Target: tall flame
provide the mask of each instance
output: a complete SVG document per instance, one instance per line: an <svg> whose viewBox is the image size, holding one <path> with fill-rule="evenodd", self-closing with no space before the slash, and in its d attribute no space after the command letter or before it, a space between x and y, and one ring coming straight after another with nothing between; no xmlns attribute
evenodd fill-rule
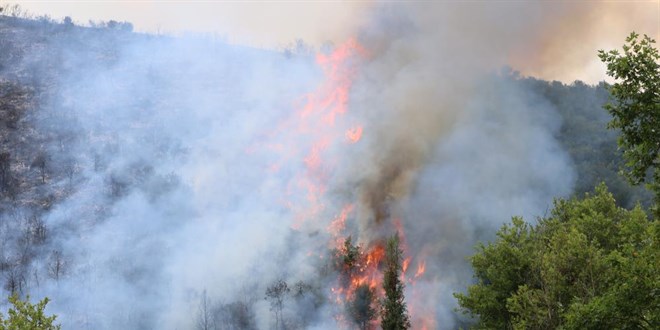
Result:
<svg viewBox="0 0 660 330"><path fill-rule="evenodd" d="M309 137L308 148L294 153L300 156L306 172L296 179L290 189L304 190L308 204L302 207L286 202L293 209L296 216L293 225L294 229L299 229L307 221L320 221L327 212L325 203L328 179L332 173L334 162L328 155L328 150L343 145L347 147L360 142L365 132L361 123L352 123L345 116L349 109L350 90L357 73L360 60L366 58L367 52L355 39L351 39L328 54L317 54L316 61L324 73L325 80L314 93L306 95L294 123L288 123L289 127L295 127L302 136ZM360 252L350 269L345 269L339 277L335 286L331 288L332 300L342 307L354 297L356 290L361 286L367 285L379 300L384 296L382 285L383 274L381 264L385 256L384 237L365 246L359 246ZM347 203L332 217L325 229L331 238L328 248L332 250L347 253L343 244L350 235L347 225L354 217L355 203ZM410 285L423 276L425 269L425 262L411 257L400 218L392 220L401 238L401 247L405 256L402 262L402 281ZM421 322L425 317L413 315L413 322L416 327L429 326L430 322ZM337 315L338 327L347 327L345 315ZM271 166L272 171L279 170L278 164ZM414 272L408 275L411 263L414 267ZM376 327L379 321L375 320L372 325ZM281 151L287 148L278 145ZM416 311L410 310L414 315Z"/></svg>

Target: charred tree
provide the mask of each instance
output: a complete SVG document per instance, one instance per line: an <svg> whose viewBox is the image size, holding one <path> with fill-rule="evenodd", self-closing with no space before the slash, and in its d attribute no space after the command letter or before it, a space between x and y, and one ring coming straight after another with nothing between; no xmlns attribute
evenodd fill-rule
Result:
<svg viewBox="0 0 660 330"><path fill-rule="evenodd" d="M200 304L198 310L197 329L202 330L210 330L214 328L212 315L211 308L209 300L207 296L206 290L204 290L201 297Z"/></svg>
<svg viewBox="0 0 660 330"><path fill-rule="evenodd" d="M269 300L271 307L271 311L273 311L275 318L275 328L278 329L284 328L283 312L284 302L286 298L290 291L290 289L288 285L285 281L280 279L266 289L266 295L265 299Z"/></svg>
<svg viewBox="0 0 660 330"><path fill-rule="evenodd" d="M3 192L8 191L10 183L10 154L9 152L2 152L0 155L0 188Z"/></svg>

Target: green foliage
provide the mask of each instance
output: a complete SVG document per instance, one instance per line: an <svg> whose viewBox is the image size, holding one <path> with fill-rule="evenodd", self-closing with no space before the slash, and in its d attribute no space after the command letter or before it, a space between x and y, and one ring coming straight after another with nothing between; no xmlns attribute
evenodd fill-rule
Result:
<svg viewBox="0 0 660 330"><path fill-rule="evenodd" d="M47 297L42 300L38 303L34 305L29 302L29 295L24 302L19 299L18 295L15 294L9 297L9 302L13 305L8 312L8 317L6 320L0 313L0 330L51 330L60 329L60 326L53 324L57 316L46 316L44 310L49 300Z"/></svg>
<svg viewBox="0 0 660 330"><path fill-rule="evenodd" d="M404 299L404 284L401 280L400 273L402 269L402 261L403 259L402 252L399 247L399 239L398 234L390 238L387 242L385 257L385 267L383 285L385 293L385 297L382 302L381 315L381 327L385 330L394 330L409 329L411 326L409 317Z"/></svg>
<svg viewBox="0 0 660 330"><path fill-rule="evenodd" d="M486 329L660 329L660 273L658 269L660 253L660 230L657 221L649 221L640 206L628 211L616 206L614 198L603 184L596 188L596 193L583 199L557 200L551 216L539 220L538 225L531 225L518 218L499 229L495 242L477 245L477 253L470 258L477 282L468 288L466 293L455 294L463 312L479 318L475 328Z"/></svg>
<svg viewBox="0 0 660 330"><path fill-rule="evenodd" d="M647 182L656 195L656 201L660 201L660 63L660 55L653 45L656 41L645 35L641 39L639 34L633 32L626 40L622 55L618 50L599 51L599 57L607 66L607 74L618 81L610 87L610 92L614 101L604 107L614 116L608 127L621 130L619 145L624 151L627 169L626 174L630 181L636 184L643 182Z"/></svg>

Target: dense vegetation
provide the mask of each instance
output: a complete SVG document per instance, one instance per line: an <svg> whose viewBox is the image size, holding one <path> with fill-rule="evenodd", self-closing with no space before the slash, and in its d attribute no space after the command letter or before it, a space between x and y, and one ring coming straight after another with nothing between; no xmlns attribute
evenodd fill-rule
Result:
<svg viewBox="0 0 660 330"><path fill-rule="evenodd" d="M630 209L618 207L612 194L608 192L605 184L599 185L593 195L587 193L583 199L557 200L550 216L539 219L537 225L531 225L518 218L500 229L494 242L478 245L476 254L470 258L477 283L456 296L463 312L477 317L475 328L496 329L656 329L660 327L660 271L660 230L657 219L658 214L660 145L660 58L651 38L633 33L626 40L623 56L616 50L599 52L600 58L608 65L608 74L619 80L609 88L614 102L604 105L613 117L609 127L622 131L618 143L624 151L626 161L624 173L633 185L646 181L655 195L655 204L650 204L656 218L649 218L639 204Z"/></svg>
<svg viewBox="0 0 660 330"><path fill-rule="evenodd" d="M56 330L60 329L60 326L55 324L56 316L47 316L44 311L49 300L46 297L35 305L29 302L29 295L25 301L20 300L18 296L15 294L9 297L9 302L13 305L9 309L7 318L3 320L3 315L0 313L0 330L22 330L26 329L35 330Z"/></svg>
<svg viewBox="0 0 660 330"><path fill-rule="evenodd" d="M456 294L463 311L479 316L477 328L492 329L548 329L553 328L576 329L656 329L660 324L660 298L658 294L660 275L657 268L660 255L660 229L656 221L649 221L641 207L627 210L616 206L614 198L602 184L593 195L588 194L584 199L557 200L550 216L539 220L536 225L531 225L518 218L500 229L494 242L479 245L476 254L470 258L477 281L465 294Z"/></svg>
<svg viewBox="0 0 660 330"><path fill-rule="evenodd" d="M621 130L619 145L623 148L626 161L626 169L625 173L632 183L637 184L645 181L651 190L656 193L656 208L660 201L660 62L660 55L657 49L652 46L656 42L646 35L642 38L634 32L626 40L627 44L623 46L624 53L620 54L616 49L608 52L600 51L599 55L602 61L607 64L607 73L617 80L610 89L614 102L606 105L607 109L613 117L609 127ZM660 210L656 209L656 215L660 217Z"/></svg>
<svg viewBox="0 0 660 330"><path fill-rule="evenodd" d="M607 124L612 118L603 108L609 99L608 85L603 82L593 87L577 80L573 84L567 85L556 81L551 82L530 78L518 78L517 82L552 105L562 117L562 125L557 138L564 148L570 155L577 173L574 194L580 196L587 192L593 191L594 187L601 182L605 182L615 198L618 205L631 208L639 201L646 209L652 205L652 194L644 187L630 184L619 172L625 162L622 156L622 151L618 149L617 142L618 130L607 130Z"/></svg>

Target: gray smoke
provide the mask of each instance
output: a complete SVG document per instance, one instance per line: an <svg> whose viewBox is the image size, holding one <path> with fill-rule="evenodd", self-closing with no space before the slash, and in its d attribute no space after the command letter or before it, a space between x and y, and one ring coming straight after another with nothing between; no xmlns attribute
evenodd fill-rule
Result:
<svg viewBox="0 0 660 330"><path fill-rule="evenodd" d="M352 111L365 122L365 138L357 154L347 158L338 175L341 183L354 185L359 202L357 215L360 239L368 246L397 231L394 218L402 222L410 250L412 275L417 265L425 264L427 273L407 289L415 325L431 314L437 321L430 326L450 327L457 318L451 311L456 305L451 293L464 289L470 275L465 261L477 239L490 239L493 232L513 215L521 215L530 220L545 213L554 197L567 196L572 190L574 175L569 158L555 139L562 121L550 104L514 82L508 71L498 71L506 62L508 54L542 31L541 23L555 15L535 6L517 7L499 2L495 5L468 5L453 3L382 6L361 35L361 42L374 53L365 62L353 93ZM513 11L524 19L504 21ZM556 15L563 11L555 7ZM531 23L540 19L539 26Z"/></svg>
<svg viewBox="0 0 660 330"><path fill-rule="evenodd" d="M48 296L53 299L52 308L66 328L192 328L196 321L199 302L204 290L215 301L231 302L240 299L254 305L260 328L267 328L270 314L263 296L265 286L278 278L295 279L313 271L313 265L294 260L308 251L288 246L292 216L281 200L282 189L302 165L288 162L286 170L275 176L266 170L279 157L264 146L276 142L269 137L276 125L294 113L293 101L313 88L320 76L311 56L302 56L289 59L279 53L227 46L209 39L191 37L178 39L137 36L110 46L113 58L99 60L84 46L72 50L70 43L51 46L62 50L63 72L56 83L57 90L42 111L53 112L40 121L41 128L65 131L71 138L63 143L50 145L49 154L72 156L79 171L74 176L75 192L54 207L45 220L60 232L53 233L52 251L63 251L64 269L58 281L45 281L31 290L32 296ZM79 41L86 46L88 36L78 35ZM46 265L41 265L41 274L47 273Z"/></svg>
<svg viewBox="0 0 660 330"><path fill-rule="evenodd" d="M267 287L284 279L292 289L282 312L290 327L326 329L338 327L334 317L344 310L332 302L331 287L335 280L326 260L334 238L327 228L347 205L353 205L344 235L351 235L367 248L403 228L406 253L411 259L408 278L424 263L426 272L406 287L414 324L449 329L457 320L452 292L463 290L470 282L470 270L465 260L477 240L490 239L496 229L514 214L531 218L545 214L554 197L570 195L575 177L568 158L556 139L562 120L549 103L515 82L509 71L499 71L516 54L546 32L549 24L572 9L564 3L554 6L447 2L378 5L356 37L367 53L355 56L345 64L356 70L345 113L328 126L322 114L302 115L311 94L323 93L329 79L307 47L284 53L228 45L209 38L187 36L174 38L79 30L50 37L46 47L53 57L46 61L36 55L26 55L22 65L53 76L49 93L40 104L40 116L33 119L38 128L56 137L42 145L54 164L70 164L67 176L60 176L51 186L69 193L50 208L44 220L53 231L47 244L48 258L36 258L26 284L32 297L51 297L49 311L58 314L64 328L114 329L125 328L193 329L208 313L215 322L261 328L271 327L276 317L264 297ZM363 137L355 144L345 143L344 131L361 124ZM330 142L317 150L323 165L312 167L305 159L329 136Z"/></svg>

